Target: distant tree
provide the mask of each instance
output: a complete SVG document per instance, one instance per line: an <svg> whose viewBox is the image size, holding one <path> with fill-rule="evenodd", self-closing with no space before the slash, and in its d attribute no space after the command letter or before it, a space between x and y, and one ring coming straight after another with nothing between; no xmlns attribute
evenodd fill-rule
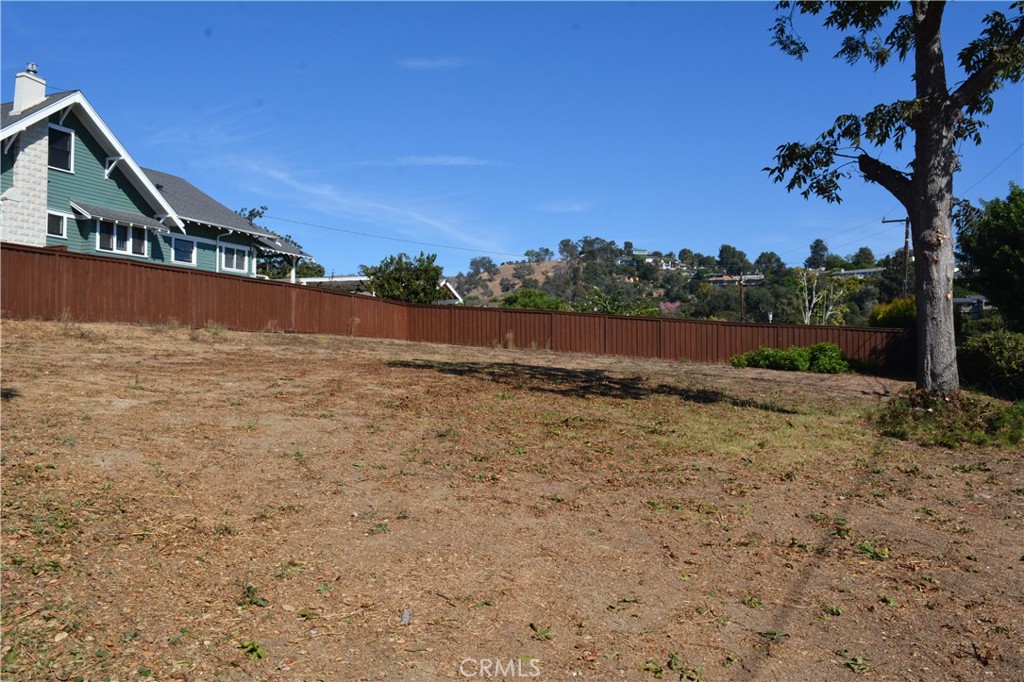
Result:
<svg viewBox="0 0 1024 682"><path fill-rule="evenodd" d="M429 304L441 299L443 295L439 288L443 268L436 264L436 254L425 254L421 252L417 258L411 258L405 253L387 257L377 266L360 265L360 273L369 278L368 288L376 296L410 303Z"/></svg>
<svg viewBox="0 0 1024 682"><path fill-rule="evenodd" d="M636 276L640 281L653 283L658 281L661 272L657 265L653 263L641 262L637 262L634 266Z"/></svg>
<svg viewBox="0 0 1024 682"><path fill-rule="evenodd" d="M906 4L894 2L788 2L779 2L773 43L786 53L801 59L809 49L794 27L794 14L824 15L824 26L848 33L835 56L853 64L865 58L877 71L893 58L912 61L913 98L878 105L864 115L844 113L811 144L792 142L778 147L774 166L766 169L776 182L786 181L787 190L799 189L805 198L813 194L830 202L839 202L841 182L852 175L852 163L866 181L879 184L901 203L909 217L915 258L917 315L917 384L920 389L944 394L959 388L952 303L954 263L952 218L953 178L960 165L959 147L967 140L980 145L983 119L994 107L993 93L1007 82L1019 82L1024 75L1024 3L1014 2L1008 14L997 11L988 12L979 34L958 52L958 61L965 74L949 87L941 31L946 3L935 0L920 0ZM905 166L895 167L868 153L866 147L901 149L908 132L914 144L913 159Z"/></svg>
<svg viewBox="0 0 1024 682"><path fill-rule="evenodd" d="M727 274L738 275L753 268L744 252L729 244L722 244L720 248L717 260L717 266Z"/></svg>
<svg viewBox="0 0 1024 682"><path fill-rule="evenodd" d="M871 249L866 246L862 246L855 253L849 256L847 260L850 262L854 269L862 269L874 267L875 263L875 257Z"/></svg>
<svg viewBox="0 0 1024 682"><path fill-rule="evenodd" d="M980 209L963 204L957 214L957 255L968 286L983 294L998 308L1008 325L1024 329L1024 189L1012 182L1006 199L997 198L990 201L983 201Z"/></svg>
<svg viewBox="0 0 1024 682"><path fill-rule="evenodd" d="M564 239L559 242L558 250L560 255L563 260L575 260L579 255L579 248L576 243L569 239Z"/></svg>
<svg viewBox="0 0 1024 682"><path fill-rule="evenodd" d="M803 324L834 325L842 324L845 300L848 292L846 285L850 280L841 280L812 269L795 268L796 289L800 303Z"/></svg>
<svg viewBox="0 0 1024 682"><path fill-rule="evenodd" d="M783 277L787 269L780 256L773 251L767 251L760 254L753 264L756 269L768 279L777 279Z"/></svg>
<svg viewBox="0 0 1024 682"><path fill-rule="evenodd" d="M652 317L659 315L659 308L653 300L645 300L637 295L635 291L619 286L606 292L595 287L586 298L576 302L574 308L580 312L589 312L614 315L643 316Z"/></svg>
<svg viewBox="0 0 1024 682"><path fill-rule="evenodd" d="M554 253L549 249L545 247L541 247L540 249L528 249L524 254L528 261L534 263L540 263L551 259Z"/></svg>
<svg viewBox="0 0 1024 682"><path fill-rule="evenodd" d="M501 293L506 293L511 291L516 288L515 284L512 279L506 277L502 277L499 281L499 285Z"/></svg>
<svg viewBox="0 0 1024 682"><path fill-rule="evenodd" d="M623 246L623 252L626 257L632 257L634 249L634 244L630 241L624 241Z"/></svg>
<svg viewBox="0 0 1024 682"><path fill-rule="evenodd" d="M484 256L479 256L470 260L469 265L470 267L469 274L478 276L485 273L491 276L495 275L499 272L499 268L490 257Z"/></svg>
<svg viewBox="0 0 1024 682"><path fill-rule="evenodd" d="M699 269L711 270L716 268L718 264L718 261L713 255L695 254L696 266Z"/></svg>
<svg viewBox="0 0 1024 682"><path fill-rule="evenodd" d="M501 307L506 308L544 310L565 310L566 306L563 301L545 292L532 288L521 288L511 293L502 300Z"/></svg>
<svg viewBox="0 0 1024 682"><path fill-rule="evenodd" d="M683 248L678 251L678 259L683 264L692 267L696 267L696 255L690 248Z"/></svg>
<svg viewBox="0 0 1024 682"><path fill-rule="evenodd" d="M293 261L292 257L281 254L265 253L257 256L257 274L266 276L272 279L285 279L290 277ZM296 277L325 277L325 270L323 266L307 259L300 259L295 265ZM268 207L264 205L254 209L244 208L235 211L255 225L256 220L265 216ZM290 234L282 237L282 241L288 242L296 248L301 250L302 246Z"/></svg>
<svg viewBox="0 0 1024 682"><path fill-rule="evenodd" d="M534 266L531 263L525 262L517 263L513 266L513 275L521 281L523 281L533 275L535 270Z"/></svg>
<svg viewBox="0 0 1024 682"><path fill-rule="evenodd" d="M912 293L915 288L915 269L912 262L908 264L903 249L899 249L892 254L884 257L877 262L877 266L883 268L876 281L879 292L879 302L887 303Z"/></svg>
<svg viewBox="0 0 1024 682"><path fill-rule="evenodd" d="M847 260L837 254L829 253L825 259L824 265L825 269L830 271L835 270L848 270L853 268L852 264Z"/></svg>
<svg viewBox="0 0 1024 682"><path fill-rule="evenodd" d="M816 239L810 246L810 256L805 260L804 267L807 269L820 269L826 267L826 260L829 253L829 250L825 242L821 239Z"/></svg>

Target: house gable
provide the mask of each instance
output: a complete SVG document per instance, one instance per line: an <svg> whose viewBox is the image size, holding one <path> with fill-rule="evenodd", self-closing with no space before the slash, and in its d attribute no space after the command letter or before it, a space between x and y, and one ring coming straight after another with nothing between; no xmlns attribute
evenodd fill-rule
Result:
<svg viewBox="0 0 1024 682"><path fill-rule="evenodd" d="M284 253L295 260L312 257L223 205L182 178L155 171L145 171L134 161L79 90L45 96L45 81L38 77L35 65L31 64L17 77L14 102L0 104L0 226L1 240L36 246L60 246L78 253L99 253L110 257L137 259L210 271L256 276L256 255L262 252Z"/></svg>
<svg viewBox="0 0 1024 682"><path fill-rule="evenodd" d="M101 156L102 171L106 174L106 158L118 159L110 175L119 170L122 181L128 184L120 188L122 196L127 185L134 189L134 194L126 199L137 209L146 208L144 213L149 216L157 216L165 225L180 228L183 223L171 207L97 114L81 92L71 91L47 97L44 101L17 114L12 113L9 103L3 106L3 127L0 131L0 141L6 150L8 144L17 145L19 141L10 139L24 136L34 130L38 132L42 123L67 128L69 123L75 126L74 152L76 164L84 160L77 156L84 148L93 156ZM48 168L48 180L54 172L66 175L78 175L77 167L73 173ZM74 180L65 178L64 186L74 186ZM78 138L86 136L85 146L81 145ZM91 188L103 192L101 184ZM122 200L117 208L128 207ZM137 205L140 198L143 206ZM96 181L87 179L87 183Z"/></svg>

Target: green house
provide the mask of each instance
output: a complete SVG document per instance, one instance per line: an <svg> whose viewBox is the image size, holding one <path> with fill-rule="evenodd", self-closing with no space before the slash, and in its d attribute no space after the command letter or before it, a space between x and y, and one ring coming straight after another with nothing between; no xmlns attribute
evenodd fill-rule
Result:
<svg viewBox="0 0 1024 682"><path fill-rule="evenodd" d="M255 278L257 257L262 254L285 254L294 263L312 257L275 234L245 219L180 177L140 167L127 152L79 90L45 95L45 83L32 64L17 76L14 101L0 105L0 241L34 246L65 248L70 251Z"/></svg>

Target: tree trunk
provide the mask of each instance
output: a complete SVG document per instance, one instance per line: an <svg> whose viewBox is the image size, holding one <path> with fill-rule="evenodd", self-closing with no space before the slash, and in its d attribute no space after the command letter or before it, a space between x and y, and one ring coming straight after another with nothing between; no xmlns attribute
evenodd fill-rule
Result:
<svg viewBox="0 0 1024 682"><path fill-rule="evenodd" d="M954 332L953 307L953 280L954 262L949 211L952 197L951 191L940 191L941 196L924 196L917 202L911 218L914 241L917 312L917 388L945 393L959 389L959 383Z"/></svg>
<svg viewBox="0 0 1024 682"><path fill-rule="evenodd" d="M953 175L957 165L954 130L963 113L952 101L947 89L940 29L944 3L919 1L912 4L915 20L915 80L917 101L928 102L913 122L915 134L915 156L910 193L905 202L911 222L915 261L917 315L917 387L925 390L945 393L959 389L953 314L953 284L954 260L951 211L953 196Z"/></svg>

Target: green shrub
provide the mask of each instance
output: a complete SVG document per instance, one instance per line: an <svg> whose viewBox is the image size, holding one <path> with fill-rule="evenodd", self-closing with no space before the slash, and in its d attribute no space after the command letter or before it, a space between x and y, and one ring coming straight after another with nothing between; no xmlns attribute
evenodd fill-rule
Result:
<svg viewBox="0 0 1024 682"><path fill-rule="evenodd" d="M883 435L916 442L925 445L937 445L954 448L964 444L1017 446L1024 438L1024 402L1004 403L961 391L949 394L945 396L921 390L911 390L892 399L876 413L875 420Z"/></svg>
<svg viewBox="0 0 1024 682"><path fill-rule="evenodd" d="M960 348L958 354L959 369L965 383L998 397L1017 400L1024 399L1024 333L1016 333L1003 330L990 332L969 338Z"/></svg>
<svg viewBox="0 0 1024 682"><path fill-rule="evenodd" d="M850 366L839 346L827 342L823 342L809 347L808 351L810 359L810 371L818 373L836 374L850 371Z"/></svg>
<svg viewBox="0 0 1024 682"><path fill-rule="evenodd" d="M916 324L916 304L913 297L895 299L891 302L877 305L872 309L868 319L870 326L875 327L898 328L913 328Z"/></svg>
<svg viewBox="0 0 1024 682"><path fill-rule="evenodd" d="M775 348L765 347L743 354L733 356L730 361L733 366L739 368L750 367L786 371L810 371L820 373L840 373L850 371L850 366L841 349L835 344L823 342L806 348L794 346L784 350Z"/></svg>

